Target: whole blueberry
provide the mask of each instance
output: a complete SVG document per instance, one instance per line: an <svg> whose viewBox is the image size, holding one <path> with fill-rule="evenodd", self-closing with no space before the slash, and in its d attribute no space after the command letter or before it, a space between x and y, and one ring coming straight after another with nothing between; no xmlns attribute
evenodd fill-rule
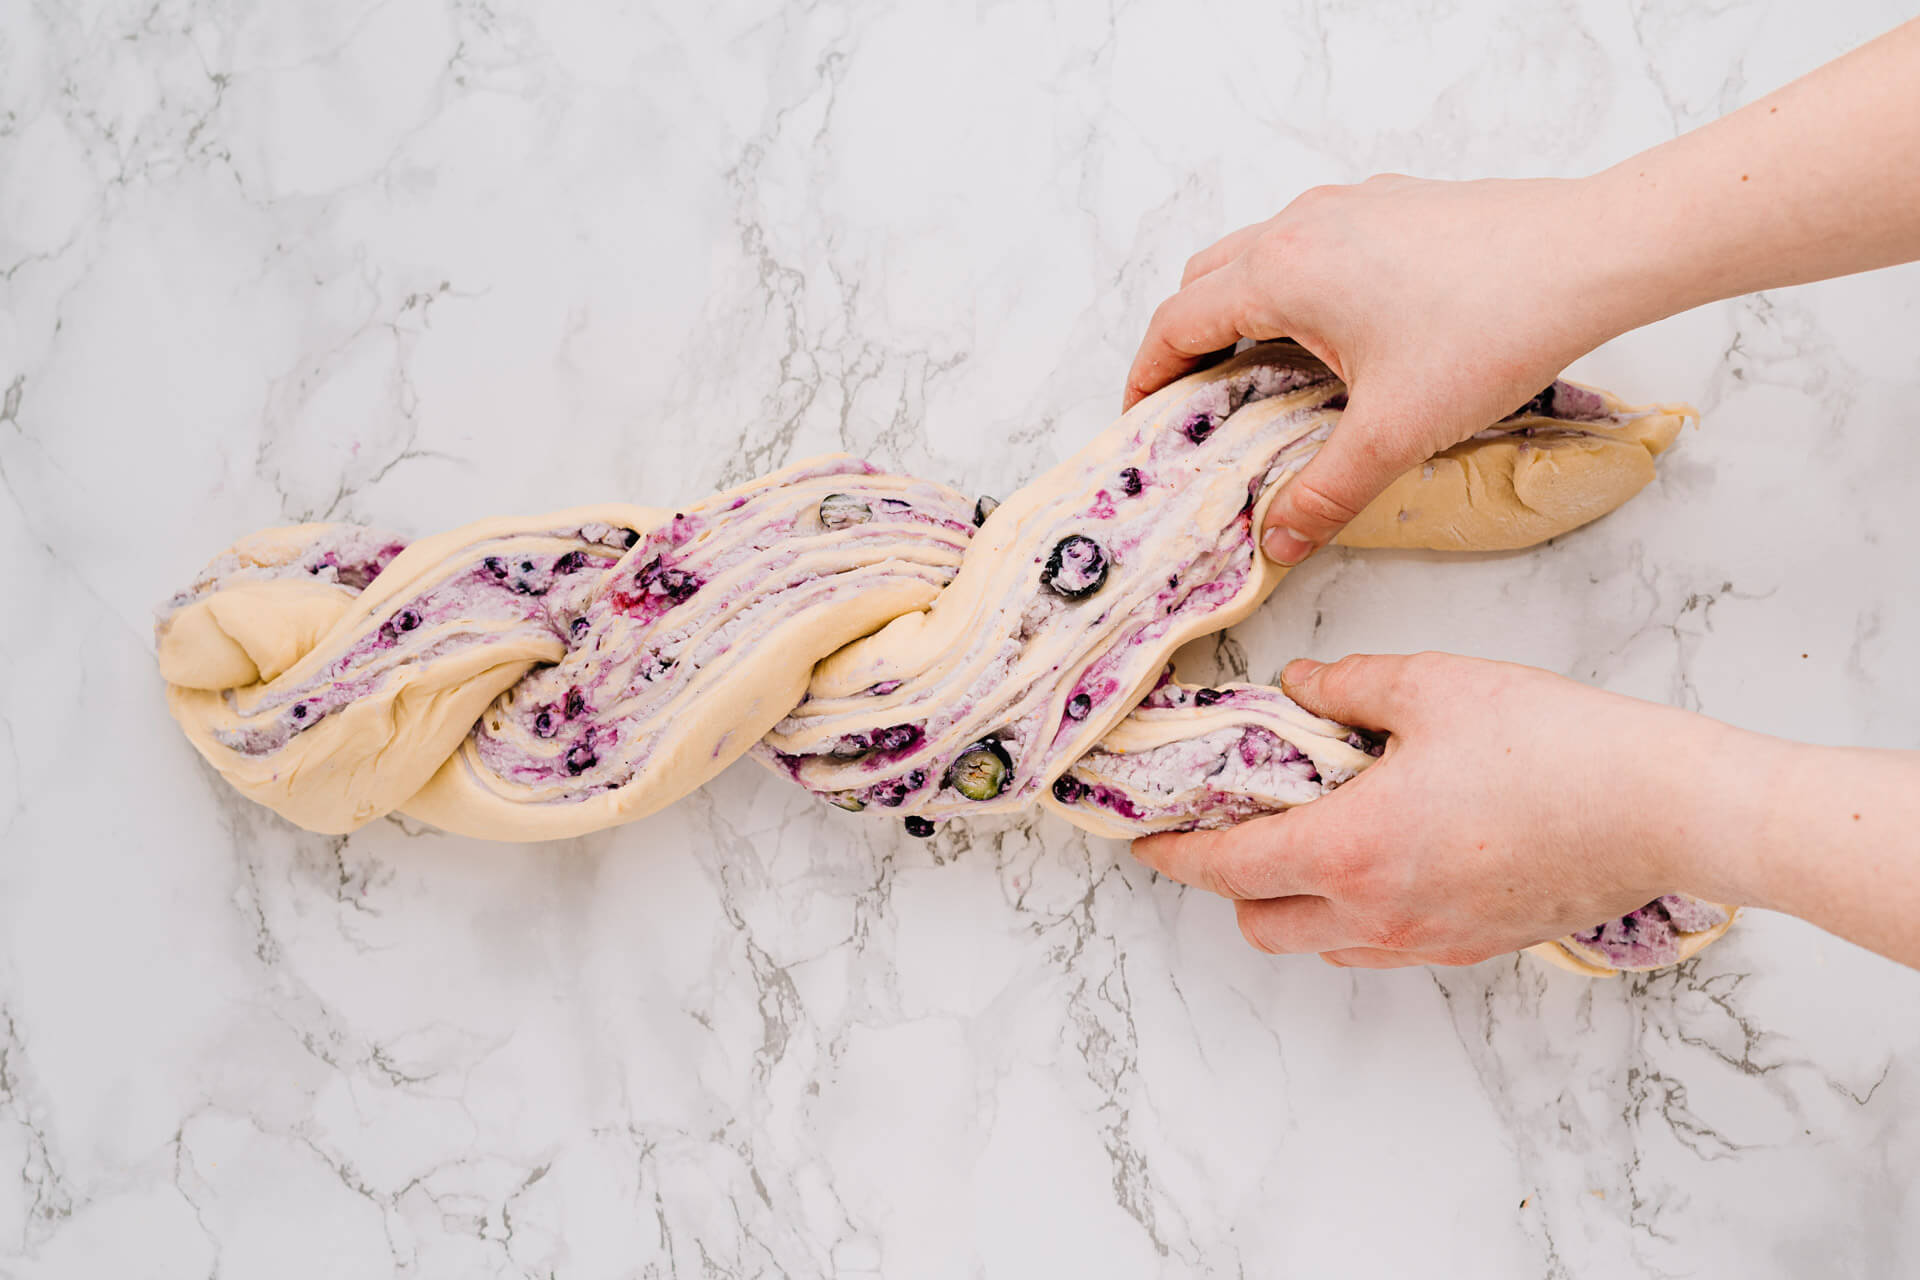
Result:
<svg viewBox="0 0 1920 1280"><path fill-rule="evenodd" d="M918 815L912 815L904 818L904 826L908 834L918 838L927 838L934 834L935 826L933 822L926 818Z"/></svg>
<svg viewBox="0 0 1920 1280"><path fill-rule="evenodd" d="M1107 579L1109 564L1105 551L1092 538L1075 534L1062 539L1052 550L1040 576L1042 584L1063 597L1072 600L1081 599L1099 590Z"/></svg>
<svg viewBox="0 0 1920 1280"><path fill-rule="evenodd" d="M415 610L410 608L401 610L393 617L392 624L396 632L409 632L419 627L422 620L421 615Z"/></svg>
<svg viewBox="0 0 1920 1280"><path fill-rule="evenodd" d="M1120 475L1123 492L1128 496L1138 496L1142 491L1144 486L1143 475L1137 467L1129 467L1122 470Z"/></svg>
<svg viewBox="0 0 1920 1280"><path fill-rule="evenodd" d="M537 737L544 739L553 737L555 729L555 722L551 709L544 708L537 713L532 722L532 730Z"/></svg>
<svg viewBox="0 0 1920 1280"><path fill-rule="evenodd" d="M981 495L977 500L974 511L973 522L976 527L981 526L1001 504L999 500L989 495Z"/></svg>
<svg viewBox="0 0 1920 1280"><path fill-rule="evenodd" d="M818 518L824 529L839 530L871 521L872 516L871 506L857 496L836 492L825 497L818 506Z"/></svg>
<svg viewBox="0 0 1920 1280"><path fill-rule="evenodd" d="M1199 412L1190 417L1183 426L1182 430L1189 440L1196 444L1204 442L1216 430L1218 423L1214 416L1206 412Z"/></svg>
<svg viewBox="0 0 1920 1280"><path fill-rule="evenodd" d="M1012 774L1011 757L996 739L989 737L972 744L960 753L949 767L945 780L947 785L969 800L982 801L992 799L1003 791Z"/></svg>
<svg viewBox="0 0 1920 1280"><path fill-rule="evenodd" d="M1068 701L1065 708L1065 712L1068 717L1075 720L1083 720L1090 713L1092 702L1091 697L1083 691L1073 695Z"/></svg>
<svg viewBox="0 0 1920 1280"><path fill-rule="evenodd" d="M1053 782L1052 792L1056 800L1064 804L1074 804L1082 798L1086 791L1085 785L1069 774L1063 774Z"/></svg>
<svg viewBox="0 0 1920 1280"><path fill-rule="evenodd" d="M1222 691L1211 688L1204 688L1197 691L1194 695L1194 700L1196 704L1203 707L1215 705L1225 699L1227 695Z"/></svg>

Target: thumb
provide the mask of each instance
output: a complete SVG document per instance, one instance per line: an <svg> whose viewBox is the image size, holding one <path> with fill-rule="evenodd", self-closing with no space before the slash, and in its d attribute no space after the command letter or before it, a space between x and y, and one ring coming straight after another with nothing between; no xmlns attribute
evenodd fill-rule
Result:
<svg viewBox="0 0 1920 1280"><path fill-rule="evenodd" d="M1303 658L1289 663L1282 673L1282 691L1310 712L1351 726L1392 732L1406 716L1416 691L1407 671L1413 659L1402 655L1351 655L1328 665Z"/></svg>
<svg viewBox="0 0 1920 1280"><path fill-rule="evenodd" d="M1275 496L1265 518L1262 546L1268 557L1283 565L1295 565L1329 542L1399 475L1425 460L1431 452L1422 436L1406 428L1408 424L1386 416L1363 393L1356 391L1325 444Z"/></svg>

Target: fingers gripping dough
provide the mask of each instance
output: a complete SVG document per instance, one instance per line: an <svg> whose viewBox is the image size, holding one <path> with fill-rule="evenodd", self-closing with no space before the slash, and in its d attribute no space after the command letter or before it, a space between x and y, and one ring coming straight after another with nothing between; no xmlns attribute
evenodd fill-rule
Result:
<svg viewBox="0 0 1920 1280"><path fill-rule="evenodd" d="M346 831L396 808L455 832L516 841L575 835L641 817L691 790L746 752L843 807L906 814L914 830L939 817L1010 810L1038 802L1100 835L1221 824L1309 800L1370 763L1371 742L1257 687L1195 691L1164 679L1174 649L1247 616L1285 574L1255 550L1264 505L1328 437L1345 403L1344 386L1291 344L1266 344L1163 389L988 516L954 491L834 457L805 462L677 512L616 504L476 524L413 544L357 526L309 525L257 534L218 559L162 613L157 644L174 714L201 753L242 791L312 830ZM1680 411L1632 411L1590 390L1559 382L1523 411L1401 480L1349 530L1354 545L1501 547L1528 545L1598 516L1641 488L1684 418Z"/></svg>

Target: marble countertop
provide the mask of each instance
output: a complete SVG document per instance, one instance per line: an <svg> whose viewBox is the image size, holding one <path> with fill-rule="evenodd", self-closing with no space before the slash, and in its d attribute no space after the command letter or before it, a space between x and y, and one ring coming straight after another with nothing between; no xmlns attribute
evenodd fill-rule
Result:
<svg viewBox="0 0 1920 1280"><path fill-rule="evenodd" d="M668 503L831 448L978 491L1006 493L1110 421L1137 335L1190 252L1313 185L1390 169L1439 176L1587 172L1753 98L1904 17L1893 0L1363 3L1111 4L547 4L524 0L347 0L331 6L24 2L0 10L0 653L0 1277L769 1275L1888 1275L1920 1271L1920 977L1791 920L1755 914L1697 962L1644 978L1593 983L1511 957L1465 970L1350 972L1250 952L1223 902L1149 877L1124 850L1050 820L948 827L930 842L820 806L747 763L654 819L561 846L497 847L384 821L346 839L301 833L231 794L171 726L152 664L151 609L232 538L269 523L347 517L424 533L485 515L609 498ZM1614 517L1531 553L1465 559L1339 552L1312 562L1219 655L1266 680L1292 655L1433 647L1522 660L1767 731L1824 741L1920 746L1920 537L1910 520L1920 459L1920 271L1912 268L1715 306L1616 341L1574 370L1633 399L1690 399L1705 412L1649 490Z"/></svg>

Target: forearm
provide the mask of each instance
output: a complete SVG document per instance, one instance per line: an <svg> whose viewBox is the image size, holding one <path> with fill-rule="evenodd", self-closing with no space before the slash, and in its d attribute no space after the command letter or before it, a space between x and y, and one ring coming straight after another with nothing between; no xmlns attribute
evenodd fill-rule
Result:
<svg viewBox="0 0 1920 1280"><path fill-rule="evenodd" d="M1586 228L1594 287L1607 299L1607 337L1695 306L1763 289L1794 285L1920 259L1920 20L1914 20L1719 121L1673 140L1575 185L1593 223Z"/></svg>
<svg viewBox="0 0 1920 1280"><path fill-rule="evenodd" d="M1674 864L1686 890L1721 901L1744 903L1787 912L1899 961L1920 967L1920 752L1821 747L1776 740L1702 720L1699 767L1687 770L1690 790L1674 828Z"/></svg>

